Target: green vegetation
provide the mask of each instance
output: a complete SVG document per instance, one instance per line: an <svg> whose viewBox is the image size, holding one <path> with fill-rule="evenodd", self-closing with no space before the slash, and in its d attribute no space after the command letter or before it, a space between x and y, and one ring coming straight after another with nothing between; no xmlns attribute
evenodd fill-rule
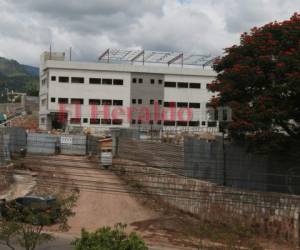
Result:
<svg viewBox="0 0 300 250"><path fill-rule="evenodd" d="M83 229L81 234L81 238L75 240L72 244L76 250L146 250L148 249L144 242L136 233L132 233L128 235L124 232L126 225L121 224L117 224L114 228L106 227L99 229L95 232L89 233Z"/></svg>
<svg viewBox="0 0 300 250"><path fill-rule="evenodd" d="M262 250L263 248L259 246L259 245L256 241L258 233L256 228L251 228L244 226L237 222L237 223L232 222L232 223L213 222L209 221L204 221L200 227L200 238L202 239L200 242L200 247L199 249L220 250L226 249L231 250L240 249L244 247L245 249ZM206 239L210 241L216 243L220 243L210 247L205 246L204 241L202 241Z"/></svg>
<svg viewBox="0 0 300 250"><path fill-rule="evenodd" d="M230 48L226 49L226 55L215 63L214 68L218 73L217 79L209 87L211 91L218 93L218 96L211 101L212 106L229 106L232 110L233 120L228 127L231 137L239 141L244 141L252 146L252 148L264 153L273 152L289 153L291 157L299 158L300 140L300 77L299 69L300 65L300 45L299 41L300 33L300 14L295 14L291 19L283 22L277 22L271 23L259 28L253 28L250 33L244 33L241 37L241 43Z"/></svg>
<svg viewBox="0 0 300 250"><path fill-rule="evenodd" d="M16 60L9 60L5 58L0 57L0 102L6 102L6 92L12 90L16 92L24 92L30 95L37 96L38 94L39 83L38 70L37 68L19 64Z"/></svg>
<svg viewBox="0 0 300 250"><path fill-rule="evenodd" d="M75 193L66 198L57 199L56 205L50 209L45 210L43 209L38 209L35 206L22 209L18 209L13 206L8 208L7 214L0 219L0 243L7 246L9 249L13 250L17 249L15 245L27 250L35 250L40 245L53 239L52 235L44 232L44 228L53 224L57 225L60 231L67 231L69 227L67 222L69 217L74 216L74 212L72 210L78 198L78 193Z"/></svg>

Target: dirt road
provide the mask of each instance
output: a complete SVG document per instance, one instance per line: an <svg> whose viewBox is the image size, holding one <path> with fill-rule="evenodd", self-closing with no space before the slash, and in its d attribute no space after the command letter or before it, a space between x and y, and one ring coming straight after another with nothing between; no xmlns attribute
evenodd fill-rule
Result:
<svg viewBox="0 0 300 250"><path fill-rule="evenodd" d="M48 190L52 187L53 189L60 190L71 187L78 187L80 191L80 195L74 211L76 215L68 221L71 228L67 235L78 236L82 228L89 230L95 230L104 226L113 226L118 223L124 223L128 225L128 231L135 230L151 244L159 242L160 246L168 245L170 239L179 240L173 235L174 229L179 225L172 225L176 218L180 219L175 215L171 219L164 216L159 209L154 209L146 203L144 203L139 199L128 191L128 187L113 173L108 170L100 169L96 162L88 160L86 157L66 156L59 155L59 156L44 157L38 156L31 156L26 159L26 165L31 167L35 171L39 172L38 179L38 189L46 188ZM183 220L182 224L187 221ZM166 227L160 228L161 225Z"/></svg>

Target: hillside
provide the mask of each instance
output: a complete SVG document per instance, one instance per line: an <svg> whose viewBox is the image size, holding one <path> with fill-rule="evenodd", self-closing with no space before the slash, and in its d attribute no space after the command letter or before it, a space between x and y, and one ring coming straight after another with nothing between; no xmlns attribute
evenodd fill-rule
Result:
<svg viewBox="0 0 300 250"><path fill-rule="evenodd" d="M26 65L23 65L14 60L10 60L2 57L0 57L0 102L5 102L6 90L7 88L10 92L12 90L16 92L25 92L29 95L38 95L39 78L38 77L38 68Z"/></svg>

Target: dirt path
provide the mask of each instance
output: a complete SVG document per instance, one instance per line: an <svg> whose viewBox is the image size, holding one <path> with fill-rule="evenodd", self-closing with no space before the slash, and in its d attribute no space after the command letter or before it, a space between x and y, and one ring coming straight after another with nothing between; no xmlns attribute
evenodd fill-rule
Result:
<svg viewBox="0 0 300 250"><path fill-rule="evenodd" d="M19 197L24 196L30 193L36 184L35 178L33 177L32 176L30 171L16 171L13 175L13 183L10 187L6 192L6 193L0 196L0 199L4 199L8 201L15 199Z"/></svg>
<svg viewBox="0 0 300 250"><path fill-rule="evenodd" d="M74 163L73 161L72 168L69 169L65 166L65 172L71 175L80 174L80 176L71 177L75 179L80 179L79 187L81 187L80 196L78 201L78 205L75 209L76 216L69 221L71 228L70 233L79 233L82 227L90 230L94 230L104 226L113 226L117 223L124 223L130 226L133 222L152 219L158 217L159 215L147 208L140 205L135 198L126 192L126 188L118 177L106 170L100 170L96 165L86 162ZM91 182L93 186L85 187L86 181ZM78 170L72 169L77 165L82 168ZM90 188L96 190L86 190Z"/></svg>
<svg viewBox="0 0 300 250"><path fill-rule="evenodd" d="M74 209L75 217L69 219L70 230L67 234L70 236L79 236L82 228L92 231L104 226L113 226L118 223L124 223L128 225L128 231L136 231L151 245L160 245L152 249L158 249L165 246L169 249L179 249L180 244L186 245L187 239L185 232L183 236L179 237L175 230L181 230L183 225L186 227L187 220L178 214L168 211L169 216L162 212L161 203L154 207L150 197L139 198L132 194L128 191L128 186L111 171L100 169L98 165L93 161L88 160L86 157L66 156L59 155L57 156L31 156L26 158L26 166L39 173L37 189L41 190L44 194L53 190L63 192L65 187L76 187L80 189L80 194L77 205ZM168 245L176 245L171 247ZM37 190L35 192L42 192Z"/></svg>
<svg viewBox="0 0 300 250"><path fill-rule="evenodd" d="M68 182L67 187L73 186L79 188L80 192L79 199L74 211L77 215L69 220L71 228L69 232L71 234L78 235L83 227L89 230L94 230L104 226L113 226L118 223L123 223L127 224L129 229L134 229L133 224L142 221L157 220L160 216L160 214L147 207L143 206L134 196L127 192L127 188L119 178L108 170L104 170L99 168L96 163L89 161L86 157L68 156L59 155L51 157L31 157L26 160L26 165L34 168L34 171L38 169L48 171L49 179L45 179L46 186L52 185L54 189L59 185L63 185Z"/></svg>

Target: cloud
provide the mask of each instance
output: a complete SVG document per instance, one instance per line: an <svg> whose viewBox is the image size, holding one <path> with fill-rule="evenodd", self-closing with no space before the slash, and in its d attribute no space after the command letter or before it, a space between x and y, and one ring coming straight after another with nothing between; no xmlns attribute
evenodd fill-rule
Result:
<svg viewBox="0 0 300 250"><path fill-rule="evenodd" d="M0 0L0 13L1 17L0 30L0 55L18 60L23 63L38 65L40 52L48 49L51 41L55 50L63 51L72 46L74 59L95 61L100 53L107 48L142 48L150 50L175 51L218 54L222 53L222 49L238 42L240 34L254 26L258 26L274 20L283 20L288 18L295 12L300 9L300 2L292 0L204 0L86 0L82 1L74 0L29 0L25 1L15 0Z"/></svg>

